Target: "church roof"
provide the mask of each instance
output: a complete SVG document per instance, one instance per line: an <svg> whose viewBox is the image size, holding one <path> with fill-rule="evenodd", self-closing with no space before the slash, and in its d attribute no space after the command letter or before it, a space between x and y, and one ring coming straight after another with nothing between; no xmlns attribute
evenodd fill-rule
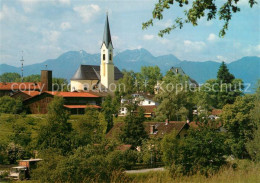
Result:
<svg viewBox="0 0 260 183"><path fill-rule="evenodd" d="M107 15L104 29L103 40L102 45L104 42L107 48L108 48L110 42L112 45L112 41L111 37L109 24L108 15Z"/></svg>
<svg viewBox="0 0 260 183"><path fill-rule="evenodd" d="M80 66L74 75L71 79L72 80L100 80L100 66L94 65L80 65ZM123 77L123 75L119 69L115 66L114 67L114 79L117 80L118 80Z"/></svg>

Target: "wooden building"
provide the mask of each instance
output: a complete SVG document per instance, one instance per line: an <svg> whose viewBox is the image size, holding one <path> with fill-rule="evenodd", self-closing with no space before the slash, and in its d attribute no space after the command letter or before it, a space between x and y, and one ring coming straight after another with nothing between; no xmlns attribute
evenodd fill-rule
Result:
<svg viewBox="0 0 260 183"><path fill-rule="evenodd" d="M53 100L54 96L58 96L63 97L65 101L64 104L64 108L68 109L71 113L72 114L84 114L84 111L86 107L96 108L99 109L102 101L101 97L92 93L84 92L54 92L48 91L44 92L29 98L23 101L24 106L26 106L27 110L28 113L37 114L46 114L48 111L47 105Z"/></svg>

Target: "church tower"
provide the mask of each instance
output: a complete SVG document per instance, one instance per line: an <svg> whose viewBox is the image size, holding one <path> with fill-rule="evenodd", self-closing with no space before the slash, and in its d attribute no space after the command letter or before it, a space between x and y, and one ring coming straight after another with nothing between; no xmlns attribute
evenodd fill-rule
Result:
<svg viewBox="0 0 260 183"><path fill-rule="evenodd" d="M108 15L107 13L106 19L103 38L101 49L101 60L100 71L101 85L107 89L108 89L111 83L114 83L114 73L113 54L113 48L109 24Z"/></svg>

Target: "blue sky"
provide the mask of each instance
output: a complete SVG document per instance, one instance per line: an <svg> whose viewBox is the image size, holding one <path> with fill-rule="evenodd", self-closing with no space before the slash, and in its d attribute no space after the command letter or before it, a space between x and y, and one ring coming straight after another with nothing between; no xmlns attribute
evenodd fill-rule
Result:
<svg viewBox="0 0 260 183"><path fill-rule="evenodd" d="M100 49L104 26L106 10L109 12L110 27L115 50L115 54L127 49L131 49L144 48L150 51L155 56L166 54L172 54L182 60L201 61L209 60L230 62L245 56L260 56L260 22L259 5L251 9L247 3L247 0L241 0L239 4L241 11L233 16L227 34L224 38L219 38L218 34L223 22L219 21L207 22L204 18L199 21L200 25L196 27L187 24L183 29L175 31L161 39L157 35L158 31L170 25L177 16L182 16L182 9L178 8L174 8L166 11L163 21L155 21L154 26L146 30L142 30L142 22L151 18L153 7L156 0L96 0L92 1L84 0L0 0L0 62L15 66L20 66L21 51L23 50L25 65L42 62L48 59L55 58L66 51L77 50L75 51L84 50L89 53L99 53Z"/></svg>

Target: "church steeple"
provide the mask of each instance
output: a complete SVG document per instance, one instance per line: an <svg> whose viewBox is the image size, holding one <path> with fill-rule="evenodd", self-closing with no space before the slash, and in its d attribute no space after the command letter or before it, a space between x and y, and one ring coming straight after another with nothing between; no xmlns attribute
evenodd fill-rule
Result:
<svg viewBox="0 0 260 183"><path fill-rule="evenodd" d="M112 42L110 31L109 22L108 18L108 14L107 12L105 25L104 29L103 40L102 44L104 43L108 49L110 42L113 47Z"/></svg>
<svg viewBox="0 0 260 183"><path fill-rule="evenodd" d="M113 54L113 48L111 36L110 31L109 23L108 19L108 15L107 13L106 18L105 26L104 31L103 40L101 48L101 60L100 71L101 83L105 88L109 88L112 83L114 83L114 73Z"/></svg>

